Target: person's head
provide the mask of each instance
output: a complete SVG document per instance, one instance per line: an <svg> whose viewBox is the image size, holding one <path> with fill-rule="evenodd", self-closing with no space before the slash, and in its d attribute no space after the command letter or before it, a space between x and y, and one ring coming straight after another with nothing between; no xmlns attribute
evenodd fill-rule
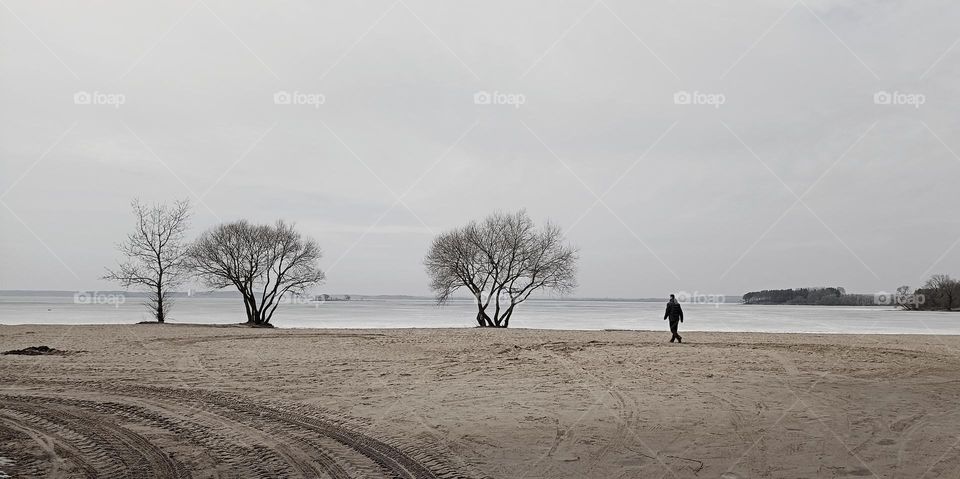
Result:
<svg viewBox="0 0 960 479"><path fill-rule="evenodd" d="M676 300L674 293L669 295L669 299L671 302L675 302Z"/></svg>

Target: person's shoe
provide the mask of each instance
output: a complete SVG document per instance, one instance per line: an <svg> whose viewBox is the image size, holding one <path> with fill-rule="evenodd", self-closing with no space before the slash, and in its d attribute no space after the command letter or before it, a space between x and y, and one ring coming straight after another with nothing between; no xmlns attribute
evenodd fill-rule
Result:
<svg viewBox="0 0 960 479"><path fill-rule="evenodd" d="M677 340L680 343L682 343L682 338L680 337L678 337Z"/></svg>
<svg viewBox="0 0 960 479"><path fill-rule="evenodd" d="M669 342L672 343L675 341L675 338L671 338Z"/></svg>

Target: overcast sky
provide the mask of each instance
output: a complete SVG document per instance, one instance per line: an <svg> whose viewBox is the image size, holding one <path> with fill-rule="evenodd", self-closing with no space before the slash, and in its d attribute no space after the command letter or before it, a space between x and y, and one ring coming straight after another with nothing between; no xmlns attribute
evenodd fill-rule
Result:
<svg viewBox="0 0 960 479"><path fill-rule="evenodd" d="M117 258L114 246L133 225L128 203L134 196L153 203L189 197L195 205L192 235L222 221L246 218L257 221L291 220L323 246L328 293L428 294L422 259L434 234L497 210L525 208L537 221L556 221L581 252L578 296L662 296L671 291L736 294L763 288L833 285L864 293L920 283L929 273L960 273L960 45L960 3L948 1L660 1L433 1L251 2L210 0L153 2L46 2L2 0L0 15L0 289L102 290L116 287L97 279Z"/></svg>

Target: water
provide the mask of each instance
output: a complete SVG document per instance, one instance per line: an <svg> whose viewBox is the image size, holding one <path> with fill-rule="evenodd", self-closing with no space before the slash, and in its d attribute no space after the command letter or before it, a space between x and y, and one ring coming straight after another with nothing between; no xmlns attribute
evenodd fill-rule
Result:
<svg viewBox="0 0 960 479"><path fill-rule="evenodd" d="M945 334L960 334L960 314L945 312L905 312L886 307L765 306L726 303L718 305L684 304L685 320L681 330L696 331L827 333ZM330 301L322 304L282 304L271 322L276 326L284 328L345 328L474 327L475 310L470 301L457 301L439 308L430 300L407 299L395 300ZM597 330L619 329L666 330L668 325L662 320L664 303L658 302L531 300L518 307L511 321L511 327L526 328ZM142 298L128 297L113 301L103 298L78 304L72 295L20 296L0 295L0 324L105 324L132 323L151 319L141 304ZM239 298L190 297L178 299L168 322L229 324L245 321L242 302Z"/></svg>

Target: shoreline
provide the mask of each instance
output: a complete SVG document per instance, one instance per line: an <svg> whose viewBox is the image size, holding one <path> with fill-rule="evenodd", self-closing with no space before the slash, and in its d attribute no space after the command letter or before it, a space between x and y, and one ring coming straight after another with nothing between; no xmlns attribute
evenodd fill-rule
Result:
<svg viewBox="0 0 960 479"><path fill-rule="evenodd" d="M288 327L273 325L269 327L259 327L249 326L244 323L166 323L160 324L153 322L119 323L88 323L66 324L21 323L9 324L0 322L0 333L6 328L119 328L132 326L155 327L175 327L267 331L311 331L315 332L336 331L343 332L398 331L464 331L468 330L487 331L535 331L557 333L616 333L669 334L669 330L665 326L663 330L651 329L574 329L513 327L501 328L471 326L455 327L444 326L432 327L415 326L405 327L355 327L351 328L339 327L302 327L298 326ZM921 337L925 336L936 337L960 337L960 334L927 332L877 332L861 333L839 332L815 332L728 330L680 329L681 334L688 333L730 335L738 334L757 335L798 335L852 337L868 337L872 336L887 337L898 336Z"/></svg>

